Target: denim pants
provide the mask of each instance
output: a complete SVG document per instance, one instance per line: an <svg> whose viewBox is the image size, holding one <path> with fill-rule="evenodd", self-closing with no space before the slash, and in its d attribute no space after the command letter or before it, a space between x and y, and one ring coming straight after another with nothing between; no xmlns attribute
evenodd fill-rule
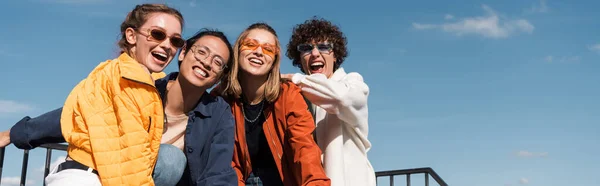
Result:
<svg viewBox="0 0 600 186"><path fill-rule="evenodd" d="M254 175L254 173L251 173L245 183L246 185L247 186L263 186L263 184L260 178L259 177Z"/></svg>
<svg viewBox="0 0 600 186"><path fill-rule="evenodd" d="M246 183L247 186L283 186L283 184L278 172L275 170L269 169L271 170L257 169L252 171L245 183ZM260 175L261 177L257 176Z"/></svg>
<svg viewBox="0 0 600 186"><path fill-rule="evenodd" d="M159 150L158 156L155 168L153 174L153 179L156 186L174 186L178 183L182 176L186 166L187 162L186 156L182 150L172 145L168 144L161 144Z"/></svg>

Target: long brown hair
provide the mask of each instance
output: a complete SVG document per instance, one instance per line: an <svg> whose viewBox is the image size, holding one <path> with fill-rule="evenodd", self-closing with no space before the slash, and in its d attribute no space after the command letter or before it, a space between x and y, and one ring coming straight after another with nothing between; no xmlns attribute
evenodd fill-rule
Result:
<svg viewBox="0 0 600 186"><path fill-rule="evenodd" d="M242 32L236 41L234 47L234 61L228 74L222 80L220 84L220 88L218 91L222 96L227 97L239 99L242 93L242 89L239 80L240 76L239 69L239 61L240 49L242 41L246 39L250 31L257 29L265 30L269 32L274 35L277 49L279 50L275 57L265 85L265 99L269 102L274 102L279 96L280 91L281 87L280 72L280 60L281 56L280 43L278 39L275 31L272 27L265 23L254 23Z"/></svg>

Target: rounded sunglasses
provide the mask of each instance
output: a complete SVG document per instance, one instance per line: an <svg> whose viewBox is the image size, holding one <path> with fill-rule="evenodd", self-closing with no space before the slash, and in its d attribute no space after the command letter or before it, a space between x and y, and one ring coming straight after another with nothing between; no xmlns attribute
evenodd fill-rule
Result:
<svg viewBox="0 0 600 186"><path fill-rule="evenodd" d="M141 32L137 32L144 36L146 36L148 40L153 40L159 42L160 42L164 41L167 37L167 35L165 31L161 29L155 28L152 28L148 29L148 30L146 34L145 34ZM184 41L181 37L175 36L170 36L169 39L171 45L177 48L182 48L185 43L185 39Z"/></svg>

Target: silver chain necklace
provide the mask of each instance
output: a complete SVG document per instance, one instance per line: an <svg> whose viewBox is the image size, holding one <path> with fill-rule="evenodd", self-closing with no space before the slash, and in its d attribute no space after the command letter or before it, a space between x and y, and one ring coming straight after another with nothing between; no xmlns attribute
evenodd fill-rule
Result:
<svg viewBox="0 0 600 186"><path fill-rule="evenodd" d="M245 120L251 123L253 123L259 119L262 113L263 109L264 101L261 101L260 106L261 104L259 114L258 113L257 117L251 120L246 117L245 107L242 104L242 109L244 118Z"/></svg>

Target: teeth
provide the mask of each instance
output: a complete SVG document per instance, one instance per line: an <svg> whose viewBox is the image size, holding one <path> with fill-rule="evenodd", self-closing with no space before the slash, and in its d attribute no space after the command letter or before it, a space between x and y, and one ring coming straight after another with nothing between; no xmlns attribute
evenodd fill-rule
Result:
<svg viewBox="0 0 600 186"><path fill-rule="evenodd" d="M324 66L324 63L320 62L315 62L317 63L312 63L311 66Z"/></svg>
<svg viewBox="0 0 600 186"><path fill-rule="evenodd" d="M163 53L155 52L153 53L162 57L167 58L167 55Z"/></svg>
<svg viewBox="0 0 600 186"><path fill-rule="evenodd" d="M262 64L262 61L258 59L255 58L251 58L253 59L250 59L250 61L258 64Z"/></svg>
<svg viewBox="0 0 600 186"><path fill-rule="evenodd" d="M207 73L201 69L199 68L194 68L194 71L204 77L207 77Z"/></svg>

